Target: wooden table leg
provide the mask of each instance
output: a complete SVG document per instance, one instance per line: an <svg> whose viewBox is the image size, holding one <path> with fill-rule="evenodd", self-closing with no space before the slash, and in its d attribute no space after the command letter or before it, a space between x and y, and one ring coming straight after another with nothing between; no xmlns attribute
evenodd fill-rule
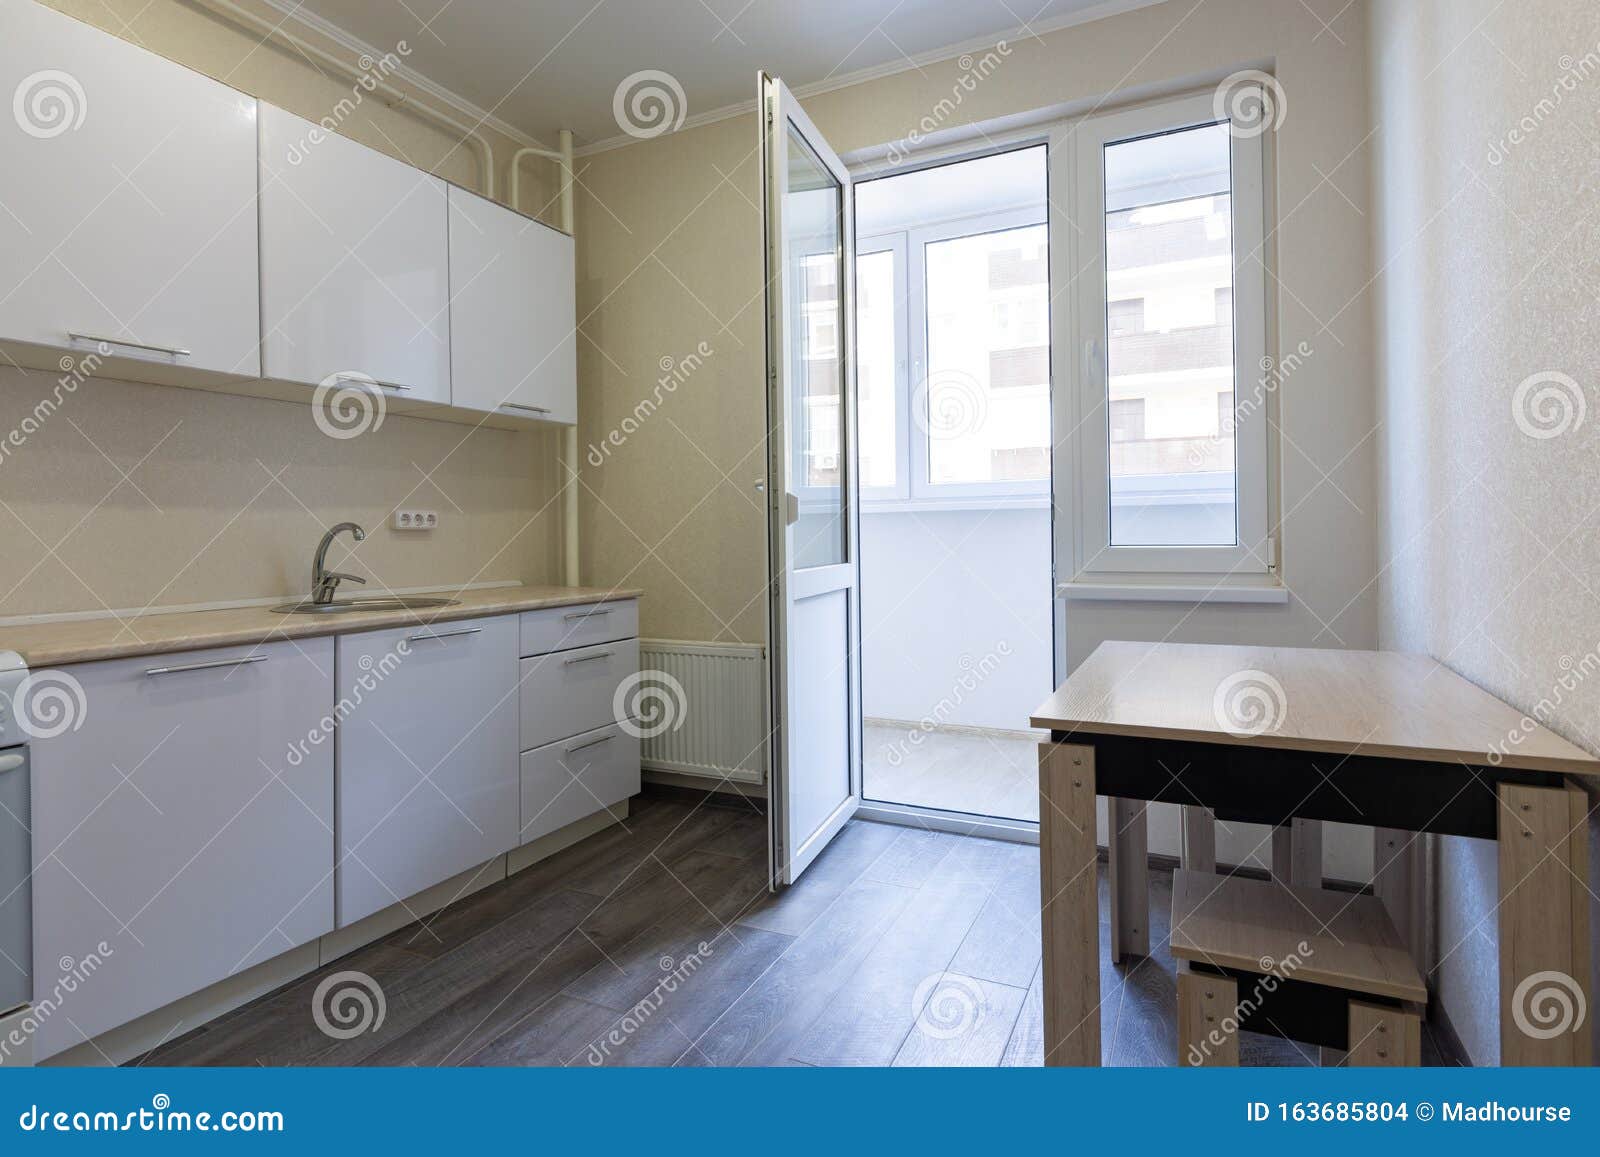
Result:
<svg viewBox="0 0 1600 1157"><path fill-rule="evenodd" d="M1592 1053L1589 1017L1595 1015L1591 986L1588 914L1587 794L1572 783L1552 788L1503 783L1499 785L1501 807L1498 835L1501 1065L1589 1065Z"/></svg>
<svg viewBox="0 0 1600 1157"><path fill-rule="evenodd" d="M1349 1047L1346 1064L1351 1067L1417 1067L1421 1065L1421 1007L1409 1002L1398 1008L1352 999L1348 1003L1348 1035Z"/></svg>
<svg viewBox="0 0 1600 1157"><path fill-rule="evenodd" d="M1239 1066L1238 1013L1238 982L1230 977L1194 972L1187 961L1179 961L1178 979L1179 1067L1235 1067Z"/></svg>
<svg viewBox="0 0 1600 1157"><path fill-rule="evenodd" d="M1289 823L1275 828L1272 837L1272 874L1274 879L1288 885L1320 888L1323 882L1322 861L1322 826L1320 821L1295 819Z"/></svg>
<svg viewBox="0 0 1600 1157"><path fill-rule="evenodd" d="M1185 805L1182 809L1183 825L1182 866L1187 870L1209 873L1216 873L1216 826L1215 813L1210 809L1195 805Z"/></svg>
<svg viewBox="0 0 1600 1157"><path fill-rule="evenodd" d="M1044 1040L1046 1066L1098 1066L1101 1062L1098 903L1094 750L1092 746L1048 743L1040 745L1040 853L1042 905Z"/></svg>
<svg viewBox="0 0 1600 1157"><path fill-rule="evenodd" d="M1108 801L1108 862L1112 959L1117 961L1149 955L1149 902L1147 805L1145 801L1111 797Z"/></svg>

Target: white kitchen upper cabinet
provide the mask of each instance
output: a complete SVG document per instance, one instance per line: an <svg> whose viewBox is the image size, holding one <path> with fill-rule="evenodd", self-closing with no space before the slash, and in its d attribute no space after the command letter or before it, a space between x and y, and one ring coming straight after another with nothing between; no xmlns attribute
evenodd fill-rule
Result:
<svg viewBox="0 0 1600 1157"><path fill-rule="evenodd" d="M0 0L0 91L12 98L10 114L0 120L0 263L0 341L88 352L105 339L114 357L254 377L260 373L255 99L30 0Z"/></svg>
<svg viewBox="0 0 1600 1157"><path fill-rule="evenodd" d="M316 384L343 374L363 375L408 400L450 402L449 266L446 187L442 180L270 105L260 105L260 187L262 356L264 377Z"/></svg>
<svg viewBox="0 0 1600 1157"><path fill-rule="evenodd" d="M571 425L577 421L575 274L573 238L475 194L451 186L448 193L451 309L451 370L453 405Z"/></svg>
<svg viewBox="0 0 1600 1157"><path fill-rule="evenodd" d="M342 721L338 725L338 785L340 856L337 880L338 922L344 927L515 847L519 825L518 619L510 616L344 635L337 642Z"/></svg>
<svg viewBox="0 0 1600 1157"><path fill-rule="evenodd" d="M333 641L308 640L80 664L37 677L63 693L62 728L31 743L35 1005L48 996L61 1002L51 1015L39 1018L36 1055L47 1057L330 932L334 916L334 745L324 724L333 706Z"/></svg>

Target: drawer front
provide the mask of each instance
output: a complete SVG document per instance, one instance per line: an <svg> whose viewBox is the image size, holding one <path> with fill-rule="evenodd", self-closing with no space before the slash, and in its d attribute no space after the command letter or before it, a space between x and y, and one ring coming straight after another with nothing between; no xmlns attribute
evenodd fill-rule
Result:
<svg viewBox="0 0 1600 1157"><path fill-rule="evenodd" d="M616 724L569 739L555 742L524 753L521 758L521 842L525 844L636 794L640 791L640 740Z"/></svg>
<svg viewBox="0 0 1600 1157"><path fill-rule="evenodd" d="M638 670L638 640L629 639L523 659L520 692L521 716L521 748L525 751L616 723L614 701L619 685Z"/></svg>
<svg viewBox="0 0 1600 1157"><path fill-rule="evenodd" d="M81 726L31 745L34 868L34 993L42 998L70 985L58 1012L42 1020L34 1045L41 1060L315 938L333 929L334 747L326 726L333 701L334 644L326 638L77 665L63 671L82 687Z"/></svg>
<svg viewBox="0 0 1600 1157"><path fill-rule="evenodd" d="M342 636L338 641L340 697L353 706L338 726L338 789L341 856L337 877L338 917L341 928L510 849L516 842L518 752L516 620L511 615Z"/></svg>
<svg viewBox="0 0 1600 1157"><path fill-rule="evenodd" d="M524 657L588 646L593 644L638 637L638 600L622 600L573 607L551 608L525 612L521 616L521 652Z"/></svg>

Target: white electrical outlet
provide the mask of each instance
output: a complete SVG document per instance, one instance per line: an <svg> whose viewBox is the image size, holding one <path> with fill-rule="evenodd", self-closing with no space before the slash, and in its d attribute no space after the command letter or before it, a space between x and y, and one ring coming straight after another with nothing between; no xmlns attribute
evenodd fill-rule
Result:
<svg viewBox="0 0 1600 1157"><path fill-rule="evenodd" d="M410 531L432 530L438 527L438 515L436 511L426 510L402 509L394 512L391 522L393 528L397 530Z"/></svg>

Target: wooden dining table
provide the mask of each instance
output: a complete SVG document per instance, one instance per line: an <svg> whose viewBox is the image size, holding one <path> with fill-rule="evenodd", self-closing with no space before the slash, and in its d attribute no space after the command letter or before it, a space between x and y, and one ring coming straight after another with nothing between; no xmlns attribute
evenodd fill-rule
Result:
<svg viewBox="0 0 1600 1157"><path fill-rule="evenodd" d="M1512 1015L1513 1003L1543 984L1563 984L1577 1005L1591 1010L1587 823L1594 806L1580 780L1600 785L1600 760L1429 657L1392 652L1109 641L1101 644L1032 715L1032 726L1050 731L1039 762L1045 1057L1049 1065L1097 1065L1101 1062L1096 796L1107 796L1111 949L1118 959L1148 955L1147 804L1182 804L1188 817L1265 824L1287 834L1298 824L1332 821L1373 827L1379 894L1387 881L1414 898L1422 895L1420 832L1498 841L1498 907L1483 917L1498 922L1501 1063L1562 1066L1591 1063L1588 1021L1555 1035L1525 1031L1529 1019ZM1320 881L1320 843L1313 843L1316 872Z"/></svg>

